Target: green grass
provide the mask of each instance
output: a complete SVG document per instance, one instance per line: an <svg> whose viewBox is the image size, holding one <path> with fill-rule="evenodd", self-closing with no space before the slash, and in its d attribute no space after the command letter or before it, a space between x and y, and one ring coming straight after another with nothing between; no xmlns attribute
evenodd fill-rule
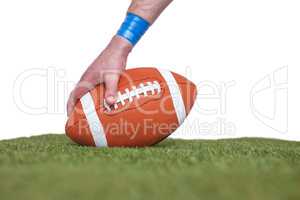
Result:
<svg viewBox="0 0 300 200"><path fill-rule="evenodd" d="M62 135L48 135L4 141L0 141L0 199L6 200L17 199L43 200L58 199L109 199L173 199L224 199L300 199L300 143L261 139L244 139L209 141L197 141L167 140L154 147L137 149L106 148L102 149L82 147L74 144Z"/></svg>

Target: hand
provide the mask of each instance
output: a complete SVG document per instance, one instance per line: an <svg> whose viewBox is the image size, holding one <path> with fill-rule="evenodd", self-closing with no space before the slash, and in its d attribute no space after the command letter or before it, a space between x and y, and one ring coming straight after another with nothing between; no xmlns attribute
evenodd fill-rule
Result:
<svg viewBox="0 0 300 200"><path fill-rule="evenodd" d="M105 49L87 69L71 93L67 105L67 111L68 117L73 110L75 103L85 94L92 89L98 84L103 83L105 84L105 96L106 102L110 105L114 103L116 99L117 88L120 74L126 67L127 58L133 46L126 40L120 37L115 36L110 43Z"/></svg>

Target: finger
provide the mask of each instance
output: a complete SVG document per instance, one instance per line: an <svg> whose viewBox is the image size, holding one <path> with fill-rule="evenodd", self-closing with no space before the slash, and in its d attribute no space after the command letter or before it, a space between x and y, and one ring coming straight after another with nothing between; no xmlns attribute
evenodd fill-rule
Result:
<svg viewBox="0 0 300 200"><path fill-rule="evenodd" d="M71 111L72 112L75 105L75 100L73 96L73 92L71 92L70 96L67 103L67 115L68 117L71 115Z"/></svg>
<svg viewBox="0 0 300 200"><path fill-rule="evenodd" d="M67 115L70 116L70 115L73 111L76 103L80 98L92 89L93 89L95 84L89 81L80 81L76 86L75 88L71 93L68 100L67 105Z"/></svg>
<svg viewBox="0 0 300 200"><path fill-rule="evenodd" d="M110 105L114 104L116 101L117 92L118 88L118 84L120 75L120 73L116 72L109 72L104 75L105 91L105 98L106 102Z"/></svg>

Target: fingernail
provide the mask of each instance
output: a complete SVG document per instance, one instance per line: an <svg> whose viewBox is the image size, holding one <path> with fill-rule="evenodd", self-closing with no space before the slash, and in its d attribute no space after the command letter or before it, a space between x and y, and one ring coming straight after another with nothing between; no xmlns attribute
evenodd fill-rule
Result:
<svg viewBox="0 0 300 200"><path fill-rule="evenodd" d="M106 101L110 104L115 102L115 97L113 96L108 96L106 99Z"/></svg>

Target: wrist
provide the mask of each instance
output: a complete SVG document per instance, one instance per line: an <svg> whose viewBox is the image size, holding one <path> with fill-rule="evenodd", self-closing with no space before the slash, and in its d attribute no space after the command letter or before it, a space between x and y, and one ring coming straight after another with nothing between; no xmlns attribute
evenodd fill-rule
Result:
<svg viewBox="0 0 300 200"><path fill-rule="evenodd" d="M133 45L125 39L121 37L116 35L117 36L114 36L107 47L108 48L112 50L116 53L120 54L124 56L128 56L132 49L133 49Z"/></svg>
<svg viewBox="0 0 300 200"><path fill-rule="evenodd" d="M127 40L133 46L135 46L137 43L142 37L148 29L150 25L150 24L148 21L141 17L133 13L128 12L124 21L119 29L117 33L117 36L119 36Z"/></svg>

